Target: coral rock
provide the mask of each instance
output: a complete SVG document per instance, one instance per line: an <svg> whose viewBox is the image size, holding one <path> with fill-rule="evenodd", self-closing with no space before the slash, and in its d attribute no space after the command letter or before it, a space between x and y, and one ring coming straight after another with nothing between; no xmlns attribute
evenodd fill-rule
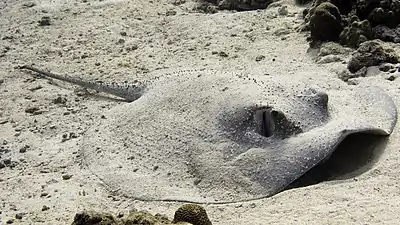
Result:
<svg viewBox="0 0 400 225"><path fill-rule="evenodd" d="M385 25L392 28L400 23L400 1L398 0L367 1L363 0L364 1L358 0L356 6L356 11L358 16L362 19L367 19L371 22L372 26L380 25Z"/></svg>
<svg viewBox="0 0 400 225"><path fill-rule="evenodd" d="M124 221L124 225L147 225L164 224L170 224L169 219L160 215L159 214L155 216L148 212L144 211L137 211L139 212L134 212L129 215Z"/></svg>
<svg viewBox="0 0 400 225"><path fill-rule="evenodd" d="M384 25L379 25L373 28L373 36L375 39L379 39L383 41L398 43L400 43L400 26L394 29L392 29Z"/></svg>
<svg viewBox="0 0 400 225"><path fill-rule="evenodd" d="M117 225L117 224L114 218L111 214L107 213L100 213L92 211L82 211L84 212L77 213L74 218L72 225Z"/></svg>
<svg viewBox="0 0 400 225"><path fill-rule="evenodd" d="M324 2L326 3L322 3L316 7L310 19L310 25L311 37L313 41L335 41L339 39L339 36L343 29L341 22L341 16L337 7L329 2Z"/></svg>
<svg viewBox="0 0 400 225"><path fill-rule="evenodd" d="M364 20L360 22L356 21L352 22L350 26L346 27L340 35L340 43L347 46L351 47L356 48L362 43L372 38L373 34L371 26L368 20Z"/></svg>
<svg viewBox="0 0 400 225"><path fill-rule="evenodd" d="M209 219L205 209L202 206L194 204L186 204L182 206L175 212L173 223L184 222L186 222L195 225L212 225L211 221Z"/></svg>
<svg viewBox="0 0 400 225"><path fill-rule="evenodd" d="M384 49L378 41L368 41L363 43L362 43L350 60L348 64L349 71L353 73L356 72L364 67L377 66L385 62L390 63L399 63L399 57L394 53L392 49Z"/></svg>

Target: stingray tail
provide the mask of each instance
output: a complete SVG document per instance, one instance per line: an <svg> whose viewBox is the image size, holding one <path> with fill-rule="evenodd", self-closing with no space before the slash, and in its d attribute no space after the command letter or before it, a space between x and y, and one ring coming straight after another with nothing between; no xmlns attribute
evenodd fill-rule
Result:
<svg viewBox="0 0 400 225"><path fill-rule="evenodd" d="M85 81L81 79L63 75L59 75L41 70L27 65L25 65L20 67L20 69L26 69L37 73L42 76L59 80L63 81L86 88L110 94L115 96L120 97L128 101L133 101L139 98L144 92L144 88L139 85L130 85L126 84L122 85L114 83L102 83L89 81Z"/></svg>

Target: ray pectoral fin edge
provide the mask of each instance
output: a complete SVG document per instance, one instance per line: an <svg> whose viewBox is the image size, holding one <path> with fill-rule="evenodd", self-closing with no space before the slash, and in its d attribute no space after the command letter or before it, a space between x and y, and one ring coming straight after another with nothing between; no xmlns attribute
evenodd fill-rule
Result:
<svg viewBox="0 0 400 225"><path fill-rule="evenodd" d="M280 145L281 151L269 151L272 149L253 148L235 158L232 164L247 177L262 187L255 195L259 197L263 196L268 197L288 189L306 186L329 180L331 175L336 175L345 176L353 174L358 175L365 172L375 163L385 146L385 142L390 134L381 129L373 128L364 128L366 129L346 130L326 134L327 140L321 140L316 134L320 132L312 132L306 135L314 136L314 138L305 137L301 137L296 141L292 143L284 142ZM358 162L346 163L342 161L343 157L349 160ZM352 169L347 171L337 165ZM309 146L310 142L317 145L313 145ZM335 155L332 159L331 155ZM306 179L310 180L305 182Z"/></svg>
<svg viewBox="0 0 400 225"><path fill-rule="evenodd" d="M372 118L376 118L378 124L371 124L376 128L384 130L389 136L394 129L397 123L398 117L398 111L396 105L391 97L382 89L378 87L372 86L374 87L367 87L362 89L358 92L360 97L359 98L360 101L363 100L366 107L370 107L369 111L372 113L366 114L365 117L366 121L373 120Z"/></svg>

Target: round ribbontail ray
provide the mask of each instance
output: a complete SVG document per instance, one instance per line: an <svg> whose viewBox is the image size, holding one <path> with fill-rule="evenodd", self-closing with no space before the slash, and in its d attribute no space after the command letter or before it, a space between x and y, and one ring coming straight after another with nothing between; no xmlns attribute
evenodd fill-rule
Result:
<svg viewBox="0 0 400 225"><path fill-rule="evenodd" d="M81 149L83 165L94 174L112 190L134 199L149 201L180 201L202 203L222 203L243 201L271 196L285 189L313 168L327 161L341 144L347 143L346 138L350 136L364 133L378 137L388 136L392 132L397 120L396 108L390 97L377 87L361 88L345 85L339 89L316 90L303 83L281 79L277 76L255 75L203 70L201 71L179 72L155 80L146 89L140 98L130 103L122 104L107 112L104 119L87 131Z"/></svg>

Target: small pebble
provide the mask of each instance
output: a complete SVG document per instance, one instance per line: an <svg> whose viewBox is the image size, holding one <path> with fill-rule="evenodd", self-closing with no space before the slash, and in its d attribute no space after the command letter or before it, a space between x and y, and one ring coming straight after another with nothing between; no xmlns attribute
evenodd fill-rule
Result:
<svg viewBox="0 0 400 225"><path fill-rule="evenodd" d="M48 16L43 16L39 21L39 26L49 26L51 25L50 21L50 17Z"/></svg>
<svg viewBox="0 0 400 225"><path fill-rule="evenodd" d="M65 132L62 136L62 142L66 142L64 141L69 140L68 138L68 134L66 133Z"/></svg>
<svg viewBox="0 0 400 225"><path fill-rule="evenodd" d="M287 7L288 6L283 6L279 8L278 11L279 15L283 16L287 16L289 13Z"/></svg>
<svg viewBox="0 0 400 225"><path fill-rule="evenodd" d="M198 185L202 180L201 179L198 179L194 180L194 185Z"/></svg>
<svg viewBox="0 0 400 225"><path fill-rule="evenodd" d="M19 220L23 218L23 213L17 213L15 216L16 219L20 219Z"/></svg>
<svg viewBox="0 0 400 225"><path fill-rule="evenodd" d="M7 120L9 119L0 119L0 124L5 124L10 121Z"/></svg>
<svg viewBox="0 0 400 225"><path fill-rule="evenodd" d="M222 51L221 50L218 54L219 56L224 57L228 57L228 54Z"/></svg>
<svg viewBox="0 0 400 225"><path fill-rule="evenodd" d="M62 174L62 179L65 180L69 180L72 176L73 175L65 174L63 176Z"/></svg>
<svg viewBox="0 0 400 225"><path fill-rule="evenodd" d="M42 211L45 211L50 209L50 207L46 206L45 204L42 208Z"/></svg>
<svg viewBox="0 0 400 225"><path fill-rule="evenodd" d="M30 146L28 145L23 146L22 148L20 148L19 152L21 153L25 153L26 152L29 147L30 149Z"/></svg>
<svg viewBox="0 0 400 225"><path fill-rule="evenodd" d="M386 63L384 64L383 64L379 66L379 70L383 72L387 72L395 67L391 64L387 63Z"/></svg>
<svg viewBox="0 0 400 225"><path fill-rule="evenodd" d="M51 101L55 104L62 104L62 105L66 104L67 100L65 97L63 97L59 96Z"/></svg>
<svg viewBox="0 0 400 225"><path fill-rule="evenodd" d="M365 75L366 75L368 71L367 67L364 67L360 69L354 73L355 77L365 77Z"/></svg>
<svg viewBox="0 0 400 225"><path fill-rule="evenodd" d="M397 78L396 77L392 75L388 77L387 80L392 81L393 81Z"/></svg>
<svg viewBox="0 0 400 225"><path fill-rule="evenodd" d="M6 224L13 224L14 222L14 220L12 219L10 219L6 221Z"/></svg>
<svg viewBox="0 0 400 225"><path fill-rule="evenodd" d="M23 7L30 8L36 6L36 3L34 2L25 2L27 3L23 3Z"/></svg>
<svg viewBox="0 0 400 225"><path fill-rule="evenodd" d="M266 58L265 57L264 55L258 55L255 60L258 61L260 61Z"/></svg>
<svg viewBox="0 0 400 225"><path fill-rule="evenodd" d="M43 87L39 85L35 87L29 89L30 91L34 91L39 90L43 88Z"/></svg>
<svg viewBox="0 0 400 225"><path fill-rule="evenodd" d="M127 36L127 32L123 31L121 31L120 34L122 36Z"/></svg>
<svg viewBox="0 0 400 225"><path fill-rule="evenodd" d="M129 51L133 51L137 49L138 49L139 46L137 44L133 44L133 45L127 47L126 50Z"/></svg>
<svg viewBox="0 0 400 225"><path fill-rule="evenodd" d="M235 208L240 208L244 206L241 204L237 205L236 204Z"/></svg>
<svg viewBox="0 0 400 225"><path fill-rule="evenodd" d="M172 16L177 14L177 12L175 10L171 9L166 12L166 16Z"/></svg>
<svg viewBox="0 0 400 225"><path fill-rule="evenodd" d="M76 135L78 134L73 133L75 132L70 132L69 136L71 139L79 137Z"/></svg>
<svg viewBox="0 0 400 225"><path fill-rule="evenodd" d="M36 115L42 113L42 111L37 107L29 107L25 109L26 114L27 113Z"/></svg>

